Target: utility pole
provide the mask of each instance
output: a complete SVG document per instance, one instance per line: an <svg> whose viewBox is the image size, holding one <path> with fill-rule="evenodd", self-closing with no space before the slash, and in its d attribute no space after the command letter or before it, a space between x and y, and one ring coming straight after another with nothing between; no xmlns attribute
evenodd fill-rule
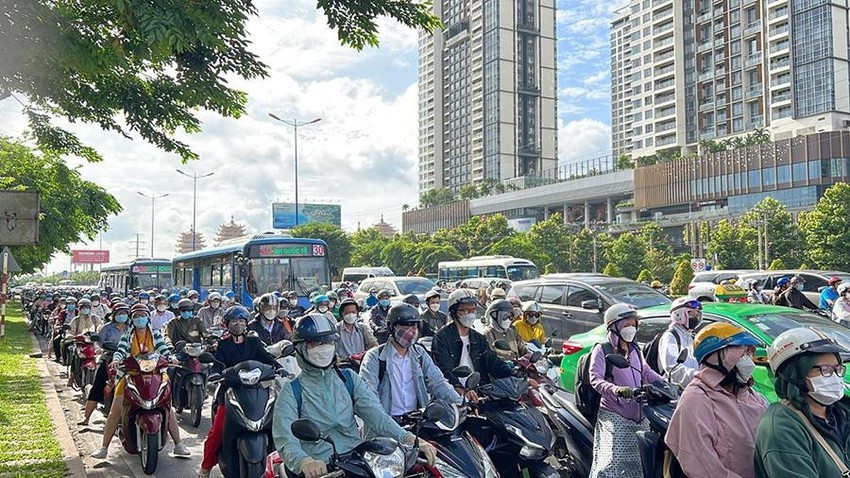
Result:
<svg viewBox="0 0 850 478"><path fill-rule="evenodd" d="M760 220L756 222L758 237L757 242L758 240L758 265L759 269L765 269L764 260L763 250L761 221Z"/></svg>

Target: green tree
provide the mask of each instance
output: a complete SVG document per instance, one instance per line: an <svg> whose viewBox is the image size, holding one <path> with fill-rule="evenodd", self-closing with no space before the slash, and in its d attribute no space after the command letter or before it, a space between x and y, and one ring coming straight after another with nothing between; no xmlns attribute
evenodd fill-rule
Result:
<svg viewBox="0 0 850 478"><path fill-rule="evenodd" d="M384 246L380 252L380 258L381 264L390 268L398 275L406 275L417 272L416 261L419 254L417 243L413 241L411 237L404 235L397 235Z"/></svg>
<svg viewBox="0 0 850 478"><path fill-rule="evenodd" d="M653 248L646 251L643 262L643 266L650 271L652 278L660 281L664 283L669 283L673 276L675 268L677 262L671 254L663 250Z"/></svg>
<svg viewBox="0 0 850 478"><path fill-rule="evenodd" d="M640 236L631 232L625 232L615 239L606 251L606 257L609 262L615 264L625 277L633 279L637 277L643 267L644 259L647 251L647 247Z"/></svg>
<svg viewBox="0 0 850 478"><path fill-rule="evenodd" d="M646 244L647 248L653 248L658 249L668 254L672 254L672 245L670 239L661 226L654 222L649 222L641 228L640 235L641 240Z"/></svg>
<svg viewBox="0 0 850 478"><path fill-rule="evenodd" d="M642 269L638 275L637 279L635 279L639 282L643 282L648 283L652 281L654 279L651 272L647 269Z"/></svg>
<svg viewBox="0 0 850 478"><path fill-rule="evenodd" d="M707 243L708 254L716 257L722 267L728 269L748 269L754 267L757 257L756 242L755 237L756 233L754 229L745 225L731 223L725 219L718 222L715 227L711 229L711 236Z"/></svg>
<svg viewBox="0 0 850 478"><path fill-rule="evenodd" d="M461 245L457 249L466 256L472 256L484 254L494 244L504 238L514 235L515 231L509 226L506 218L501 213L486 217L474 216L468 222L457 227L449 232L454 237L450 240Z"/></svg>
<svg viewBox="0 0 850 478"><path fill-rule="evenodd" d="M450 203L456 200L450 188L435 188L427 191L421 194L419 201L421 207L431 207Z"/></svg>
<svg viewBox="0 0 850 478"><path fill-rule="evenodd" d="M552 213L548 219L537 223L533 225L527 234L528 239L535 245L547 253L551 261L554 272L565 272L569 270L569 259L570 237L568 229L563 223L562 216L558 213Z"/></svg>
<svg viewBox="0 0 850 478"><path fill-rule="evenodd" d="M342 229L335 225L324 223L309 223L300 225L293 229L293 236L298 237L311 238L324 240L328 246L328 254L333 274L337 278L339 278L343 269L351 264L351 254L352 246L348 236Z"/></svg>
<svg viewBox="0 0 850 478"><path fill-rule="evenodd" d="M484 252L493 255L503 254L526 259L531 261L541 269L549 262L549 256L540 248L534 244L525 235L519 234L503 237Z"/></svg>
<svg viewBox="0 0 850 478"><path fill-rule="evenodd" d="M616 263L610 262L604 267L603 274L612 277L624 277L623 273L617 265Z"/></svg>
<svg viewBox="0 0 850 478"><path fill-rule="evenodd" d="M479 195L479 190L475 185L471 184L467 184L460 187L458 194L461 199L468 200L477 198Z"/></svg>
<svg viewBox="0 0 850 478"><path fill-rule="evenodd" d="M356 266L377 266L382 265L381 258L381 249L390 241L375 228L369 228L360 230L350 235L351 247L351 265Z"/></svg>
<svg viewBox="0 0 850 478"><path fill-rule="evenodd" d="M437 273L439 262L461 260L465 257L452 246L448 245L438 245L431 242L427 242L420 245L416 262L416 269L435 274Z"/></svg>
<svg viewBox="0 0 850 478"><path fill-rule="evenodd" d="M846 183L837 183L827 189L813 210L806 214L801 223L800 228L807 244L809 256L821 269L844 270L850 270L850 211L850 186Z"/></svg>
<svg viewBox="0 0 850 478"><path fill-rule="evenodd" d="M798 228L792 215L787 210L785 206L772 197L766 197L741 217L739 227L746 227L756 232L751 235L754 241L751 247L756 251L758 250L756 224L766 219L768 239L770 244L769 253L769 258L782 258L790 267L797 267L803 260L805 252Z"/></svg>
<svg viewBox="0 0 850 478"><path fill-rule="evenodd" d="M772 260L767 270L782 270L787 269L787 268L784 262L779 258Z"/></svg>
<svg viewBox="0 0 850 478"><path fill-rule="evenodd" d="M586 228L584 228L572 237L569 256L570 264L570 271L575 272L589 272L593 271L594 257L594 242L596 245L596 250L595 259L597 271L601 271L608 263L605 252L612 241L610 237L606 234L596 233Z"/></svg>
<svg viewBox="0 0 850 478"><path fill-rule="evenodd" d="M92 240L104 229L109 217L121 211L121 207L115 198L98 185L83 179L78 169L70 169L57 154L52 152L37 153L22 143L0 136L0 190L32 191L40 193L40 211L39 244L35 246L12 246L11 250L24 273L32 272L43 267L55 253L70 253L70 244L86 240Z"/></svg>
<svg viewBox="0 0 850 478"><path fill-rule="evenodd" d="M635 165L630 156L626 154L621 154L617 159L617 165L618 169L633 169Z"/></svg>
<svg viewBox="0 0 850 478"><path fill-rule="evenodd" d="M672 280L670 283L670 296L681 296L687 294L689 284L693 279L694 275L689 261L682 260L678 263Z"/></svg>
<svg viewBox="0 0 850 478"><path fill-rule="evenodd" d="M134 0L59 2L48 0L4 2L4 15L0 15L0 100L22 92L30 127L40 147L62 154L76 154L95 162L102 157L68 131L51 123L51 115L71 121L89 123L129 136L130 130L163 150L179 154L185 160L198 158L187 145L175 137L180 130L191 133L201 131L197 111L203 108L234 119L243 115L247 95L227 85L235 78L248 79L267 76L267 67L250 51L245 24L257 12L252 2L240 0L196 1L167 0L157 1ZM336 30L341 43L358 49L378 44L376 19L388 16L410 27L431 31L441 25L428 2L377 0L318 1L330 27Z"/></svg>

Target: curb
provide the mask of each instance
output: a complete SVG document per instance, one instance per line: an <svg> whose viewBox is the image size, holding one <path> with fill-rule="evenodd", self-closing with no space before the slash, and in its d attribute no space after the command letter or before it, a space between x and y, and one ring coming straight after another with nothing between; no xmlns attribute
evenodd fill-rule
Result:
<svg viewBox="0 0 850 478"><path fill-rule="evenodd" d="M59 398L51 379L50 372L42 356L42 352L38 339L30 332L30 337L32 345L32 353L36 361L42 387L45 397L46 404L52 421L55 426L55 435L60 445L67 468L66 476L83 478L87 477L86 471L75 442L71 435L69 426Z"/></svg>

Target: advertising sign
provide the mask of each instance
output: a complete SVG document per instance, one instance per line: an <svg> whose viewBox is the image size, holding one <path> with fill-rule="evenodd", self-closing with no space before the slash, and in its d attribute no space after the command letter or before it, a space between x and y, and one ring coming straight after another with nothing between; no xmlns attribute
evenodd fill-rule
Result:
<svg viewBox="0 0 850 478"><path fill-rule="evenodd" d="M299 203L298 208L298 218L297 225L302 225L310 223L326 223L341 227L341 205L333 204L323 204ZM291 229L296 227L295 212L295 207L294 203L272 203L272 227L276 229Z"/></svg>
<svg viewBox="0 0 850 478"><path fill-rule="evenodd" d="M508 219L508 225L518 232L524 233L529 231L536 222L536 218L531 217L527 218Z"/></svg>
<svg viewBox="0 0 850 478"><path fill-rule="evenodd" d="M107 250L72 250L72 263L77 264L104 264L109 262L110 258L110 252Z"/></svg>

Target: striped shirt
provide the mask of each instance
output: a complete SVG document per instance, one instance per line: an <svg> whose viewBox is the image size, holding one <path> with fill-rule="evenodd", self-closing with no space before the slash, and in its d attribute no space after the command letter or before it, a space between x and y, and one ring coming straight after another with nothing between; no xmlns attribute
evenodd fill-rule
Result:
<svg viewBox="0 0 850 478"><path fill-rule="evenodd" d="M147 349L147 352L155 352L167 358L170 357L171 353L160 331L146 327L148 334L141 334L146 337L137 338L136 329L131 324L128 331L123 334L118 344L118 349L113 356L113 361L121 362L125 359L143 352L142 348Z"/></svg>

